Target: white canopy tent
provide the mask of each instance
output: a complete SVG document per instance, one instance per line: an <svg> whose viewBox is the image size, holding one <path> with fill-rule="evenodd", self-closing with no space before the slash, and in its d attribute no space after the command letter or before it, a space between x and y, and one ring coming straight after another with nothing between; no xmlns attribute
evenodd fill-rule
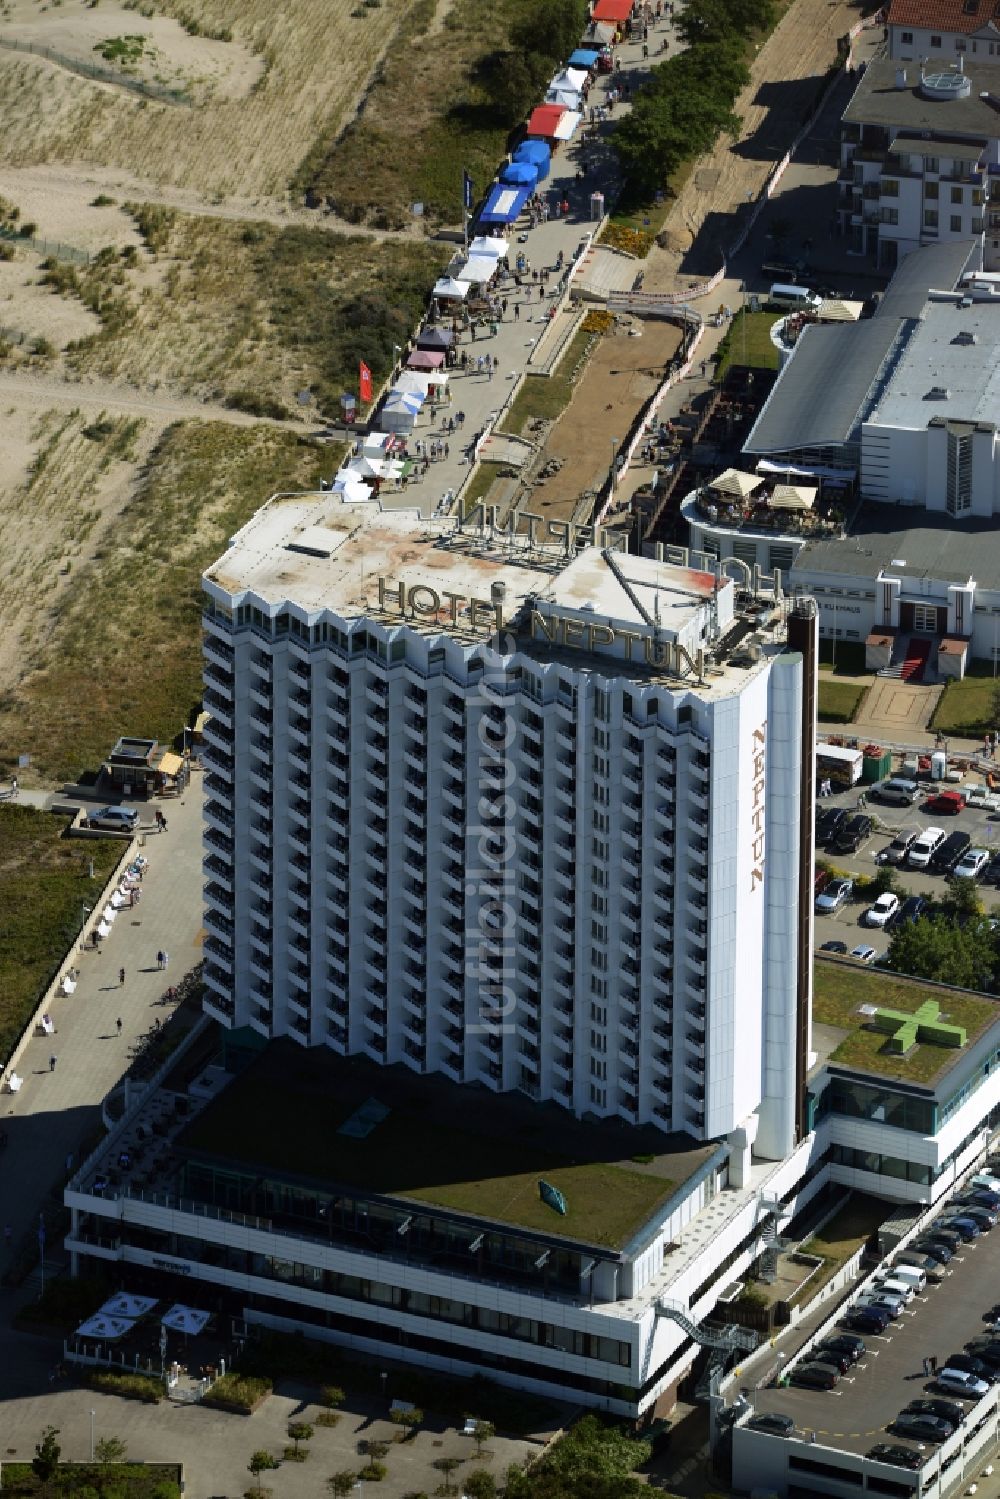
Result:
<svg viewBox="0 0 1000 1499"><path fill-rule="evenodd" d="M112 1319L137 1319L149 1313L157 1304L157 1299L124 1292L108 1299L99 1310L97 1316L106 1316Z"/></svg>
<svg viewBox="0 0 1000 1499"><path fill-rule="evenodd" d="M580 111L582 103L582 95L576 91L550 87L545 96L545 103L561 106L570 111Z"/></svg>
<svg viewBox="0 0 1000 1499"><path fill-rule="evenodd" d="M136 1326L135 1320L108 1316L99 1312L77 1327L77 1335L86 1338L93 1338L99 1341L118 1341Z"/></svg>
<svg viewBox="0 0 1000 1499"><path fill-rule="evenodd" d="M336 475L330 489L341 495L346 502L364 502L372 499L372 493L369 487L359 475L347 469L341 469Z"/></svg>
<svg viewBox="0 0 1000 1499"><path fill-rule="evenodd" d="M431 381L429 373L406 369L402 372L395 382L393 389L404 393L416 393L426 398Z"/></svg>
<svg viewBox="0 0 1000 1499"><path fill-rule="evenodd" d="M433 296L440 300L464 300L468 295L470 287L468 282L458 280L448 275L439 279L435 284L433 290Z"/></svg>
<svg viewBox="0 0 1000 1499"><path fill-rule="evenodd" d="M586 70L567 67L556 74L550 82L549 88L553 90L569 91L578 93L582 92L588 78L588 74Z"/></svg>
<svg viewBox="0 0 1000 1499"><path fill-rule="evenodd" d="M393 432L411 432L415 424L420 402L414 405L414 396L401 392L389 396L383 408L380 419L383 426Z"/></svg>
<svg viewBox="0 0 1000 1499"><path fill-rule="evenodd" d="M183 1304L174 1304L161 1318L161 1325L173 1331L180 1332L186 1335L196 1335L203 1331L210 1319L210 1313L189 1307Z"/></svg>
<svg viewBox="0 0 1000 1499"><path fill-rule="evenodd" d="M490 255L470 255L464 265L456 271L456 276L459 281L465 283L482 284L490 281L497 271L497 257Z"/></svg>
<svg viewBox="0 0 1000 1499"><path fill-rule="evenodd" d="M357 445L360 451L367 456L384 457L391 448L395 441L394 434L374 431L364 434Z"/></svg>
<svg viewBox="0 0 1000 1499"><path fill-rule="evenodd" d="M557 123L554 130L554 138L559 141L566 141L572 138L582 119L582 113L576 108L567 108Z"/></svg>
<svg viewBox="0 0 1000 1499"><path fill-rule="evenodd" d="M467 250L470 256L484 255L499 258L507 255L509 251L509 243L506 239L484 235L474 237Z"/></svg>

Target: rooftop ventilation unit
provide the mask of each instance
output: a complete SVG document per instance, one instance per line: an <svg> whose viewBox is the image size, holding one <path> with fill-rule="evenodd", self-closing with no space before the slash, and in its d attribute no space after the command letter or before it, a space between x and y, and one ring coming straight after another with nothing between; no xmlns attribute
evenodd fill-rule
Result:
<svg viewBox="0 0 1000 1499"><path fill-rule="evenodd" d="M920 87L921 95L926 99L938 102L945 102L969 97L971 93L971 83L969 78L963 71L953 70L947 72L921 75Z"/></svg>
<svg viewBox="0 0 1000 1499"><path fill-rule="evenodd" d="M974 345L978 342L978 334L969 330L960 330L952 340L952 344L965 346Z"/></svg>
<svg viewBox="0 0 1000 1499"><path fill-rule="evenodd" d="M951 393L947 387L941 386L934 386L930 388L925 397L926 400L937 401L944 401L950 399Z"/></svg>

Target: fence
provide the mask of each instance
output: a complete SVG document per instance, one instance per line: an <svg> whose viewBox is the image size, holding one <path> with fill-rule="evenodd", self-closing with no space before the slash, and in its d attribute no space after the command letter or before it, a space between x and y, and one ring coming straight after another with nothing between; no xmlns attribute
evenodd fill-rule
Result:
<svg viewBox="0 0 1000 1499"><path fill-rule="evenodd" d="M144 97L161 102L191 107L192 102L185 92L151 80L144 80L132 77L122 71L70 57L45 46L21 41L0 35L0 48L37 56L88 80L111 84Z"/></svg>
<svg viewBox="0 0 1000 1499"><path fill-rule="evenodd" d="M77 247L23 233L8 225L0 225L0 239L16 244L28 246L44 255L80 264L89 264L91 257L88 252Z"/></svg>

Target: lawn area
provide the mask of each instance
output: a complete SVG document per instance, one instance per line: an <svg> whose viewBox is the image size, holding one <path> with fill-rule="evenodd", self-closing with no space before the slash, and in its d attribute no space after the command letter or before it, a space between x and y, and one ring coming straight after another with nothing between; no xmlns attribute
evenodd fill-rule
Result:
<svg viewBox="0 0 1000 1499"><path fill-rule="evenodd" d="M520 437L529 422L536 419L555 421L569 404L575 385L582 376L586 359L596 345L600 335L584 331L581 327L569 343L556 369L549 377L528 375L498 430Z"/></svg>
<svg viewBox="0 0 1000 1499"><path fill-rule="evenodd" d="M822 1229L800 1247L800 1253L821 1257L825 1266L809 1281L807 1299L811 1299L815 1294L867 1241L888 1215L890 1208L884 1201L861 1193L854 1193Z"/></svg>
<svg viewBox="0 0 1000 1499"><path fill-rule="evenodd" d="M968 668L966 677L960 681L948 681L930 723L931 728L944 734L976 737L998 726L997 708L1000 704L996 702L1000 680L995 676L993 662L973 661Z"/></svg>
<svg viewBox="0 0 1000 1499"><path fill-rule="evenodd" d="M867 687L853 683L837 682L821 676L818 685L818 717L822 722L847 724L854 721L858 714L861 702L867 691Z"/></svg>
<svg viewBox="0 0 1000 1499"><path fill-rule="evenodd" d="M118 840L69 840L62 836L70 820L24 806L6 805L0 807L0 1058L7 1059L44 990L66 958L67 950L80 930L83 904L93 905L94 899L125 850ZM94 859L95 879L89 878L88 861Z"/></svg>
<svg viewBox="0 0 1000 1499"><path fill-rule="evenodd" d="M508 464L482 462L471 480L462 492L464 513L468 514L476 505L484 500L492 485L496 479L515 475Z"/></svg>
<svg viewBox="0 0 1000 1499"><path fill-rule="evenodd" d="M814 965L814 1018L817 1022L847 1030L848 1034L837 1046L828 1061L916 1083L932 1083L959 1056L956 1050L933 1044L918 1044L905 1056L890 1055L886 1049L888 1037L870 1028L858 1010L863 1003L913 1014L929 998L941 1003L940 1021L966 1028L968 1045L1000 1014L1000 1004L944 990L896 975L865 970L859 966L821 960Z"/></svg>
<svg viewBox="0 0 1000 1499"><path fill-rule="evenodd" d="M618 1248L707 1156L702 1146L666 1151L664 1137L651 1130L606 1130L562 1116L562 1111L506 1098L482 1118L437 1078L433 1090L399 1068L375 1069L359 1060L294 1055L291 1047L276 1044L227 1088L185 1131L179 1144L182 1154L209 1155L329 1186L422 1202L602 1246ZM342 1132L342 1126L374 1099L389 1111L361 1138ZM568 1211L562 1216L540 1200L538 1182L542 1178L564 1194ZM462 1113L462 1128L455 1129L456 1113ZM286 1073L276 1066L283 1055Z"/></svg>
<svg viewBox="0 0 1000 1499"><path fill-rule="evenodd" d="M740 311L734 318L719 345L715 376L716 382L723 382L731 367L745 367L775 370L779 369L779 355L770 337L770 328L784 314Z"/></svg>
<svg viewBox="0 0 1000 1499"><path fill-rule="evenodd" d="M821 638L819 642L819 667L821 672L836 675L861 676L867 673L865 644L858 642L827 639Z"/></svg>
<svg viewBox="0 0 1000 1499"><path fill-rule="evenodd" d="M91 563L81 565L41 648L39 669L29 673L0 700L0 763L15 764L18 752L31 753L33 772L43 779L62 782L97 767L120 733L131 733L171 742L191 716L201 696L200 574L224 551L232 534L276 491L313 487L336 467L336 453L319 450L294 435L272 427L190 422L169 427L154 450L138 488L121 513L119 529Z"/></svg>

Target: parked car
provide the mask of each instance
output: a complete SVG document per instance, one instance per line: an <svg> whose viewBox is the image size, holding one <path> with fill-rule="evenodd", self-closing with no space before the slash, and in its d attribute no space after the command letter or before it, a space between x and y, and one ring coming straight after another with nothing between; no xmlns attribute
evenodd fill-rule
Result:
<svg viewBox="0 0 1000 1499"><path fill-rule="evenodd" d="M937 1373L936 1380L941 1388L957 1389L959 1382L949 1378L942 1382L942 1376L947 1374L949 1370L974 1376L978 1383L976 1389L971 1392L978 1397L986 1392L986 1388L978 1390L978 1384L983 1384L987 1387L998 1378L996 1371L991 1369L990 1365L976 1356L964 1353L957 1353L948 1357L944 1368Z"/></svg>
<svg viewBox="0 0 1000 1499"><path fill-rule="evenodd" d="M886 928L899 909L901 903L899 897L892 892L887 891L881 894L865 914L865 924L871 927Z"/></svg>
<svg viewBox="0 0 1000 1499"><path fill-rule="evenodd" d="M925 897L917 896L909 896L903 902L892 924L896 927L916 921L924 914L928 907L929 903Z"/></svg>
<svg viewBox="0 0 1000 1499"><path fill-rule="evenodd" d="M928 1237L913 1243L912 1247L943 1265L947 1265L954 1256L954 1247L944 1241Z"/></svg>
<svg viewBox="0 0 1000 1499"><path fill-rule="evenodd" d="M822 1362L805 1362L796 1365L789 1373L789 1382L802 1387L823 1390L832 1390L839 1381L840 1373L838 1369L830 1364Z"/></svg>
<svg viewBox="0 0 1000 1499"><path fill-rule="evenodd" d="M876 1335L884 1331L891 1319L889 1312L885 1308L863 1305L856 1305L847 1311L842 1320L844 1326L858 1331Z"/></svg>
<svg viewBox="0 0 1000 1499"><path fill-rule="evenodd" d="M904 1308L904 1301L899 1297L888 1292L872 1291L863 1298L860 1305L886 1309L892 1319L899 1318Z"/></svg>
<svg viewBox="0 0 1000 1499"><path fill-rule="evenodd" d="M948 1206L954 1208L961 1216L972 1219L978 1226L981 1232L988 1232L996 1225L998 1217L996 1212L980 1205L960 1199L955 1199Z"/></svg>
<svg viewBox="0 0 1000 1499"><path fill-rule="evenodd" d="M857 1362L867 1353L867 1346L861 1337L848 1334L835 1334L826 1338L816 1346L816 1352L822 1354L828 1351L835 1352L847 1355L853 1363Z"/></svg>
<svg viewBox="0 0 1000 1499"><path fill-rule="evenodd" d="M87 821L92 829L104 829L120 832L132 832L137 828L140 814L133 808L107 806L89 814Z"/></svg>
<svg viewBox="0 0 1000 1499"><path fill-rule="evenodd" d="M817 826L816 843L831 843L848 819L847 808L830 808L822 815Z"/></svg>
<svg viewBox="0 0 1000 1499"><path fill-rule="evenodd" d="M965 1346L965 1351L988 1365L995 1365L1000 1362L1000 1344L995 1336L984 1334L971 1339Z"/></svg>
<svg viewBox="0 0 1000 1499"><path fill-rule="evenodd" d="M991 858L983 876L984 882L992 884L1000 884L1000 853L997 853Z"/></svg>
<svg viewBox="0 0 1000 1499"><path fill-rule="evenodd" d="M762 1413L751 1418L747 1423L748 1429L784 1437L789 1435L795 1430L795 1422L790 1416L775 1412Z"/></svg>
<svg viewBox="0 0 1000 1499"><path fill-rule="evenodd" d="M965 1416L964 1408L952 1400L933 1398L911 1400L905 1408L904 1414L930 1415L946 1421L955 1429L961 1424Z"/></svg>
<svg viewBox="0 0 1000 1499"><path fill-rule="evenodd" d="M910 848L917 836L917 830L905 830L894 838L890 844L882 851L881 861L892 865L898 865L903 863Z"/></svg>
<svg viewBox="0 0 1000 1499"><path fill-rule="evenodd" d="M921 1455L923 1448L904 1447L898 1444L882 1442L875 1445L865 1454L869 1459L913 1470L917 1469L922 1465L923 1459Z"/></svg>
<svg viewBox="0 0 1000 1499"><path fill-rule="evenodd" d="M925 805L925 810L934 815L957 815L965 809L965 798L960 792L953 790L944 790L931 795Z"/></svg>
<svg viewBox="0 0 1000 1499"><path fill-rule="evenodd" d="M831 940L821 944L820 951L833 953L842 955L846 955L849 949L847 943L839 940Z"/></svg>
<svg viewBox="0 0 1000 1499"><path fill-rule="evenodd" d="M952 1435L954 1429L950 1423L934 1416L912 1414L902 1411L887 1428L895 1434L912 1438L921 1441L942 1442Z"/></svg>
<svg viewBox="0 0 1000 1499"><path fill-rule="evenodd" d="M990 855L987 849L980 847L969 847L953 868L952 875L956 878L967 878L975 880L979 879L989 863Z"/></svg>
<svg viewBox="0 0 1000 1499"><path fill-rule="evenodd" d="M877 959L878 955L877 949L867 944L859 944L852 949L850 955L857 960L864 963L871 964Z"/></svg>
<svg viewBox="0 0 1000 1499"><path fill-rule="evenodd" d="M945 840L946 835L943 829L936 827L927 827L920 833L911 846L907 855L907 864L912 868L927 868L934 854Z"/></svg>
<svg viewBox="0 0 1000 1499"><path fill-rule="evenodd" d="M838 878L830 881L816 899L815 906L817 912L823 914L829 914L839 909L853 894L853 880L846 878Z"/></svg>
<svg viewBox="0 0 1000 1499"><path fill-rule="evenodd" d="M957 831L948 835L944 841L936 850L932 858L930 867L933 873L951 875L955 867L970 845L971 839L969 833Z"/></svg>
<svg viewBox="0 0 1000 1499"><path fill-rule="evenodd" d="M1000 1213L1000 1195L984 1188L970 1187L962 1194L961 1200L973 1204L985 1207L994 1213Z"/></svg>
<svg viewBox="0 0 1000 1499"><path fill-rule="evenodd" d="M917 782L903 777L894 777L873 786L870 793L875 799L886 804L900 806L911 806L919 794L919 786Z"/></svg>
<svg viewBox="0 0 1000 1499"><path fill-rule="evenodd" d="M853 1359L846 1353L832 1349L826 1346L818 1345L811 1350L811 1357L834 1366L842 1374L847 1373L853 1366Z"/></svg>
<svg viewBox="0 0 1000 1499"><path fill-rule="evenodd" d="M872 833L874 824L872 818L862 814L856 814L839 830L831 845L834 852L843 854L856 852Z"/></svg>
<svg viewBox="0 0 1000 1499"><path fill-rule="evenodd" d="M971 1242L980 1236L981 1229L974 1219L963 1215L956 1215L945 1220L943 1227L958 1233L964 1242Z"/></svg>

